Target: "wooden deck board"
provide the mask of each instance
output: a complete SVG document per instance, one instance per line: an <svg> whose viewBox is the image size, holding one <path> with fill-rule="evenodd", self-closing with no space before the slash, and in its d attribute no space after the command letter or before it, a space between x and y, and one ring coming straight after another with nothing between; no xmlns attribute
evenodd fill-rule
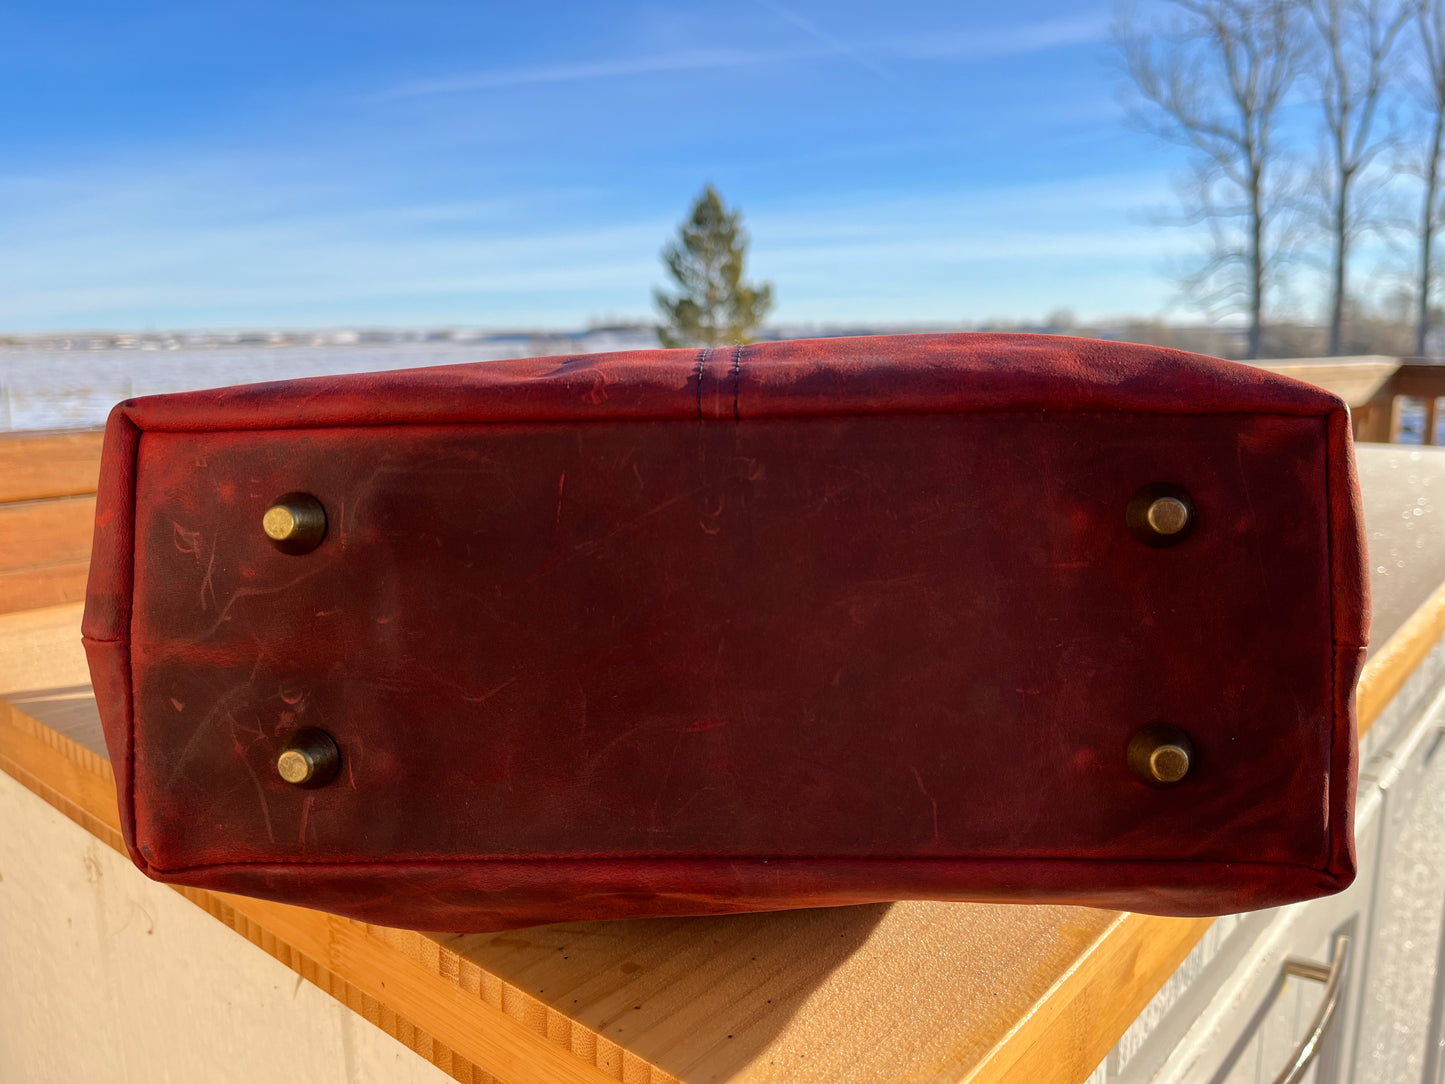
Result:
<svg viewBox="0 0 1445 1084"><path fill-rule="evenodd" d="M21 432L0 434L0 503L70 496L95 493L103 435L98 429L73 431Z"/></svg>
<svg viewBox="0 0 1445 1084"><path fill-rule="evenodd" d="M5 613L42 608L84 600L89 564L88 558L47 564L0 572L0 613Z"/></svg>
<svg viewBox="0 0 1445 1084"><path fill-rule="evenodd" d="M54 432L0 434L0 613L47 607L84 599L91 544L102 432L87 430Z"/></svg>
<svg viewBox="0 0 1445 1084"><path fill-rule="evenodd" d="M95 519L95 496L91 494L43 500L25 501L0 504L0 572L46 566L64 562L88 561Z"/></svg>

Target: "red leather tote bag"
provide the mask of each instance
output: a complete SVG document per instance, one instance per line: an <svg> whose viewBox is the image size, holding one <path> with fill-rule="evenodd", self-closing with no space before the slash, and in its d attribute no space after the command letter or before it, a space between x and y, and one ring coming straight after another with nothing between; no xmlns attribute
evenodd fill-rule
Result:
<svg viewBox="0 0 1445 1084"><path fill-rule="evenodd" d="M1255 368L1163 349L1045 336L915 335L521 360L300 380L122 402L109 419L84 632L132 859L156 879L300 903L389 925L472 932L559 920L750 911L912 898L1074 902L1169 914L1213 914L1274 905L1340 890L1353 878L1354 685L1367 637L1366 578L1347 408L1329 393Z"/></svg>

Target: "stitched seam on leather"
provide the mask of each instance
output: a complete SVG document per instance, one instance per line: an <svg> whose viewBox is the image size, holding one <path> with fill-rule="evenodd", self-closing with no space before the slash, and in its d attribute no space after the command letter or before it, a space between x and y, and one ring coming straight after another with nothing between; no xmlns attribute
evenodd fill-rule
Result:
<svg viewBox="0 0 1445 1084"><path fill-rule="evenodd" d="M733 412L735 421L740 421L739 402L740 368L743 345L739 344L735 347L732 362L733 389L734 393Z"/></svg>
<svg viewBox="0 0 1445 1084"><path fill-rule="evenodd" d="M704 368L709 350L705 348L699 352L695 366L697 420L703 420L702 391Z"/></svg>
<svg viewBox="0 0 1445 1084"><path fill-rule="evenodd" d="M134 652L128 649L126 653L126 665L129 699L127 784L131 831L134 838L134 857L144 858L148 869L157 868L140 851L139 825L136 809L135 772L138 716L137 687ZM136 618L136 535L138 511L139 463L145 431L137 427L132 464L129 500L131 508L130 523L131 593L126 642L128 647L134 640L134 626Z"/></svg>
<svg viewBox="0 0 1445 1084"><path fill-rule="evenodd" d="M1157 410L1101 407L1087 410L1074 410L1044 405L1032 407L905 409L764 414L750 417L750 421L817 420L838 418L1024 416L1049 419L1083 417L1125 417L1186 419L1203 418L1251 418L1258 417L1298 420L1330 417L1315 411L1294 412L1272 409L1195 412L1162 407ZM184 433L205 436L223 433L250 433L344 429L360 430L415 426L472 426L561 425L616 423L626 421L689 421L688 413L641 413L596 414L544 417L455 418L447 416L339 423L331 421L308 424L296 422L270 426L197 427L156 425L144 432ZM696 370L701 381L701 366ZM701 390L699 382L699 415Z"/></svg>
<svg viewBox="0 0 1445 1084"><path fill-rule="evenodd" d="M251 869L280 866L316 869L366 867L442 867L482 864L527 863L573 863L577 864L618 863L632 864L691 863L768 863L772 862L933 864L937 863L986 864L1011 863L1070 863L1083 866L1147 866L1162 865L1270 868L1284 870L1301 870L1333 876L1328 871L1302 863L1228 859L1151 858L985 857L922 855L859 856L855 855L664 855L629 854L625 855L496 855L387 860L383 858L319 861L281 858L225 863L207 863L178 867L149 866L158 873L177 874L200 870Z"/></svg>
<svg viewBox="0 0 1445 1084"><path fill-rule="evenodd" d="M1333 556L1335 528L1334 504L1331 498L1330 474L1332 413L1323 418L1323 441L1326 554L1327 561L1325 579L1328 601L1331 644L1335 645L1328 658L1327 690L1331 706L1331 726L1327 754L1328 769L1324 775L1327 794L1326 808L1329 812L1326 851L1321 871L1326 873L1330 868L1336 853L1337 820L1334 809L1337 796L1334 775L1337 748L1340 743L1340 729L1346 721L1341 718L1341 699L1338 692L1339 645L1336 636L1337 582ZM1346 699L1345 715L1348 710Z"/></svg>

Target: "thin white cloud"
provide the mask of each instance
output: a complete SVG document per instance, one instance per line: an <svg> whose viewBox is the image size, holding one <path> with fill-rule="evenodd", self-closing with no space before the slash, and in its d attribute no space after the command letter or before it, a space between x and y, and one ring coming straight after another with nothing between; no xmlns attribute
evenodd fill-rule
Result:
<svg viewBox="0 0 1445 1084"><path fill-rule="evenodd" d="M982 60L1010 57L1054 48L1092 44L1106 39L1109 31L1108 16L1099 13L962 32L916 33L882 38L863 46L847 43L780 5L764 3L775 14L805 31L819 43L816 47L784 50L710 49L574 63L491 69L399 83L374 96L379 101L517 87L615 79L659 74L766 65L843 56L879 74L892 77L883 60Z"/></svg>
<svg viewBox="0 0 1445 1084"><path fill-rule="evenodd" d="M829 52L845 57L867 70L890 80L897 78L894 74L866 52L836 37L793 10L768 0L758 0L759 4L779 18L801 30L824 45Z"/></svg>
<svg viewBox="0 0 1445 1084"><path fill-rule="evenodd" d="M968 188L910 196L875 195L856 199L781 203L746 216L747 225L757 243L780 246L869 243L885 239L954 238L950 243L983 238L1008 238L1026 231L1047 231L1062 239L1096 228L1098 223L1107 222L1112 229L1139 227L1147 236L1159 236L1158 231L1138 221L1140 211L1170 198L1172 190L1165 175L1155 171Z"/></svg>
<svg viewBox="0 0 1445 1084"><path fill-rule="evenodd" d="M657 56L616 59L574 64L495 69L436 79L420 80L399 84L376 96L381 99L395 99L503 88L622 78L659 73L684 72L770 64L819 55L817 50L760 52L737 50L693 50Z"/></svg>
<svg viewBox="0 0 1445 1084"><path fill-rule="evenodd" d="M1110 30L1110 19L1104 12L957 33L908 34L885 39L877 44L880 52L903 59L929 60L958 59L978 60L1003 58L1064 47L1094 44L1107 40Z"/></svg>

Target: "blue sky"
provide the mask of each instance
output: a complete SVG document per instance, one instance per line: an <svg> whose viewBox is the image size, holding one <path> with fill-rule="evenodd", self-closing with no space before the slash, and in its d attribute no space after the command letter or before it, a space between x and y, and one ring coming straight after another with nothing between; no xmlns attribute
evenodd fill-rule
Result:
<svg viewBox="0 0 1445 1084"><path fill-rule="evenodd" d="M664 283L658 252L705 181L742 209L753 239L751 275L774 282L778 323L950 322L1037 317L1064 306L1083 316L1180 313L1168 268L1189 242L1148 215L1167 205L1179 156L1127 127L1108 55L1111 4L1015 3L563 3L33 3L0 4L0 329L400 326L578 327L592 320L650 318L652 287Z"/></svg>

